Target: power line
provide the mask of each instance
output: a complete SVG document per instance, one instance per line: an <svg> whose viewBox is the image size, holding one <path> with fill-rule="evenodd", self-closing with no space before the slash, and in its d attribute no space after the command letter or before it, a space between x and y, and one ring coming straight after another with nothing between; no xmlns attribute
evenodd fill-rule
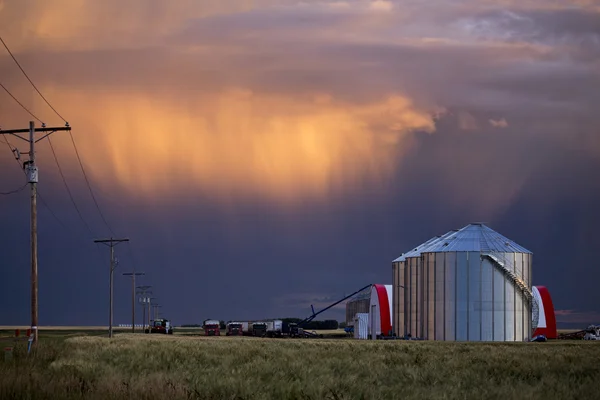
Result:
<svg viewBox="0 0 600 400"><path fill-rule="evenodd" d="M84 168L76 145L71 131L69 131L71 138L77 157L80 166L84 176L87 185L93 200L98 211L104 223L112 234L116 236L114 232L110 226L107 222L105 217L100 208L92 189L88 178ZM12 58L23 74L27 79L33 87L46 103L64 122L68 124L68 123L56 110L42 94L21 66L18 61L12 53L7 45L0 36L0 40Z"/></svg>
<svg viewBox="0 0 600 400"><path fill-rule="evenodd" d="M43 123L41 120L26 107L5 87L1 82L0 85L4 90L5 90L7 94L11 96L15 102L16 102L28 113L35 119L41 123Z"/></svg>
<svg viewBox="0 0 600 400"><path fill-rule="evenodd" d="M104 223L109 230L113 236L116 236L114 232L106 220L102 212L94 194L89 181L82 162L73 136L69 130L69 134L80 166L88 188L92 198L99 213Z"/></svg>
<svg viewBox="0 0 600 400"><path fill-rule="evenodd" d="M12 58L23 74L27 79L33 87L46 103L56 114L60 118L66 123L67 122L56 110L42 94L26 73L17 60L10 50L6 43L4 41L0 35L0 40Z"/></svg>
<svg viewBox="0 0 600 400"><path fill-rule="evenodd" d="M82 215L75 201L71 191L68 185L64 175L53 146L50 137L48 137L48 141L55 161L66 190L73 205L80 219L92 237L95 236L90 227L85 220Z"/></svg>
<svg viewBox="0 0 600 400"><path fill-rule="evenodd" d="M11 191L5 192L0 192L0 195L9 195L13 194L18 193L24 189L28 184L28 182L27 181L24 185L17 189Z"/></svg>

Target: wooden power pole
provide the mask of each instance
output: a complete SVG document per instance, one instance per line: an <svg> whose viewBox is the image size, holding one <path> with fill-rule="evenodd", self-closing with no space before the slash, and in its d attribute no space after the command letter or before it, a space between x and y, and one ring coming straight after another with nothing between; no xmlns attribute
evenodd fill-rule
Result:
<svg viewBox="0 0 600 400"><path fill-rule="evenodd" d="M146 326L146 295L148 294L152 294L152 291L149 289L153 286L146 285L144 286L138 286L137 289L139 289L138 295L139 294L143 296L140 298L140 302L142 305L142 311L143 319L142 326L142 330L143 332Z"/></svg>
<svg viewBox="0 0 600 400"><path fill-rule="evenodd" d="M57 131L69 131L72 129L67 122L66 127L47 127L43 123L41 128L35 128L34 121L29 121L29 129L0 130L0 134L9 134L29 143L29 151L23 154L29 154L29 160L23 163L24 170L31 188L30 193L30 243L31 247L30 251L31 255L31 333L33 337L33 342L37 344L38 338L38 284L37 227L37 195L38 169L36 164L35 149L35 144ZM21 152L16 148L12 150L17 160L20 160ZM36 132L46 133L42 137L36 140L35 135ZM20 135L28 132L29 137L27 138Z"/></svg>
<svg viewBox="0 0 600 400"><path fill-rule="evenodd" d="M110 247L110 282L109 286L110 290L109 321L109 330L108 334L109 338L112 338L113 330L113 273L115 268L114 247L122 242L127 242L130 240L127 238L119 239L115 239L111 237L110 239L97 239L93 241L96 243L102 243Z"/></svg>
<svg viewBox="0 0 600 400"><path fill-rule="evenodd" d="M132 271L134 272L127 272L122 274L125 276L131 276L132 280L132 333L135 333L135 287L136 289L135 282L135 277L145 275L145 273L143 272L138 272Z"/></svg>

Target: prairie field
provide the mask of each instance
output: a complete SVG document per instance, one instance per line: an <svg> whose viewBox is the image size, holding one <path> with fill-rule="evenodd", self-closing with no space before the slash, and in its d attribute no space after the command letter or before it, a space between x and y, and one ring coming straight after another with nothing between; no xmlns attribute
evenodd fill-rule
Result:
<svg viewBox="0 0 600 400"><path fill-rule="evenodd" d="M576 399L597 397L600 372L600 343L577 341L566 342L493 344L481 343L451 343L416 341L365 341L325 339L264 339L240 337L208 337L184 335L152 335L117 333L111 341L99 332L42 332L37 347L27 356L26 342L15 343L8 339L0 339L0 346L14 346L12 361L0 359L0 399L154 399L158 397L168 399L432 399Z"/></svg>

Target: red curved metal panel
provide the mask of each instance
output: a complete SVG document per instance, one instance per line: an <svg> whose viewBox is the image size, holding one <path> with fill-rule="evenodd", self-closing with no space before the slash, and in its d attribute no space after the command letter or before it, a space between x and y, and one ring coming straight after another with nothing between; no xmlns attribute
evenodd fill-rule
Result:
<svg viewBox="0 0 600 400"><path fill-rule="evenodd" d="M387 291L385 285L376 284L372 286L374 286L377 292L377 295L379 302L381 327L380 327L382 335L387 336L392 328L391 322L390 307Z"/></svg>
<svg viewBox="0 0 600 400"><path fill-rule="evenodd" d="M545 319L546 321L546 327L538 327L532 336L543 335L550 339L557 339L557 330L556 323L555 312L552 301L549 291L546 287L542 286L536 286L542 300Z"/></svg>

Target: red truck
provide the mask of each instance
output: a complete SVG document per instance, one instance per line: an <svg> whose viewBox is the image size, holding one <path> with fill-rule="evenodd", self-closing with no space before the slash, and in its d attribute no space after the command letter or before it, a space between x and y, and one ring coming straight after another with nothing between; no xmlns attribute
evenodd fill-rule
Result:
<svg viewBox="0 0 600 400"><path fill-rule="evenodd" d="M220 336L220 321L216 320L206 320L203 325L204 333L205 331L205 336Z"/></svg>
<svg viewBox="0 0 600 400"><path fill-rule="evenodd" d="M243 327L241 322L231 322L227 324L227 329L226 336L242 336L243 334Z"/></svg>

